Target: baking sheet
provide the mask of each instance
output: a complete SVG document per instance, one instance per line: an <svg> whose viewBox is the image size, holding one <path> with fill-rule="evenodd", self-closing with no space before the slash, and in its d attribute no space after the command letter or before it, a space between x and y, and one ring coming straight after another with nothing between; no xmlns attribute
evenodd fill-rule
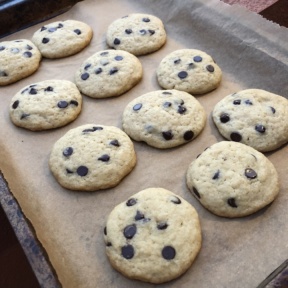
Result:
<svg viewBox="0 0 288 288"><path fill-rule="evenodd" d="M112 269L106 257L103 233L106 218L114 206L125 200L133 194L148 187L162 187L182 196L197 209L202 227L203 241L200 253L191 268L181 277L159 287L255 287L288 257L288 235L286 231L288 216L286 212L288 179L287 156L288 146L266 154L275 166L280 176L280 194L273 204L253 215L240 219L228 219L215 216L203 208L187 189L185 182L186 171L191 161L208 146L222 140L211 119L211 112L215 104L226 95L243 89L258 88L288 97L287 73L288 69L288 30L240 7L233 7L216 0L175 1L171 0L122 0L86 0L75 6L68 12L53 19L53 21L71 19L83 21L92 26L94 34L91 44L85 50L73 56L56 60L43 59L39 70L33 75L14 84L0 88L1 127L0 132L0 166L12 192L17 199L24 213L32 223L39 239L48 253L51 262L63 287L147 287L154 285L128 279ZM222 84L214 91L197 97L207 112L208 120L204 131L193 141L183 146L163 151L148 146L144 143L134 143L138 159L135 169L115 188L91 193L70 191L60 187L49 171L48 162L51 146L70 129L88 123L121 126L122 111L131 100L143 94L160 88L157 83L155 71L163 57L174 50L182 48L202 49L212 56L223 70ZM105 32L109 24L115 19L134 12L150 13L162 18L168 35L167 45L155 53L139 57L144 69L143 79L138 85L120 97L98 100L83 96L83 109L80 115L73 123L55 130L40 132L31 132L14 126L9 119L9 105L12 97L24 86L47 79L62 79L74 81L74 73L86 58L96 52L107 48L105 42ZM7 37L2 40L31 39L33 33L50 20Z"/></svg>

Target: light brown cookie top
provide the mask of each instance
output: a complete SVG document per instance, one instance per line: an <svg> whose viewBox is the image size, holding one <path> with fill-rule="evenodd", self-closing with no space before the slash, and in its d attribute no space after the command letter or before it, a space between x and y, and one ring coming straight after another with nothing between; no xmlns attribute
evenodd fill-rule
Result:
<svg viewBox="0 0 288 288"><path fill-rule="evenodd" d="M122 119L124 131L132 138L137 141L143 141L154 147L164 149L178 146L186 143L196 138L203 129L206 122L206 114L204 109L197 99L185 92L176 90L159 90L157 91L149 92L131 101L125 108Z"/></svg>
<svg viewBox="0 0 288 288"><path fill-rule="evenodd" d="M230 218L246 216L256 212L272 202L278 194L279 190L279 184L277 171L271 162L264 155L253 148L241 143L227 141L223 141L212 145L201 154L191 163L187 172L187 185L193 195L200 201L203 206L216 215Z"/></svg>
<svg viewBox="0 0 288 288"><path fill-rule="evenodd" d="M160 49L166 41L166 33L162 21L158 18L152 15L147 14L133 13L135 14L130 14L114 21L108 28L107 33L107 42L108 46L118 50L124 50L129 52L135 55L142 55L150 53Z"/></svg>
<svg viewBox="0 0 288 288"><path fill-rule="evenodd" d="M281 96L259 89L247 89L229 95L225 97L215 105L212 115L215 124L222 136L230 140L243 143L263 152L274 150L288 142L288 100Z"/></svg>
<svg viewBox="0 0 288 288"><path fill-rule="evenodd" d="M79 21L73 20L67 20L65 21L59 21L48 24L42 27L33 34L32 40L37 47L40 51L43 57L50 58L60 58L65 57L76 54L87 46L90 42L93 36L93 32L91 27L85 23Z"/></svg>
<svg viewBox="0 0 288 288"><path fill-rule="evenodd" d="M30 41L26 39L21 39L17 40L0 42L0 86L2 86L10 84L27 77L34 73L39 67L41 59L41 55L37 47Z"/></svg>
<svg viewBox="0 0 288 288"><path fill-rule="evenodd" d="M81 111L82 103L82 96L74 83L66 80L45 80L22 88L11 100L10 109L10 118L15 125L34 131L50 129L63 126L73 121L78 116Z"/></svg>
<svg viewBox="0 0 288 288"><path fill-rule="evenodd" d="M150 188L141 191L132 196L124 202L115 207L108 217L107 224L104 230L104 235L106 246L106 253L112 266L117 270L127 277L153 283L161 283L169 281L178 277L186 271L191 266L201 247L201 228L196 210L186 201L182 198L167 190L162 188Z"/></svg>
<svg viewBox="0 0 288 288"><path fill-rule="evenodd" d="M194 94L201 94L209 92L217 88L221 82L222 76L222 72L219 66L215 62L211 56L202 51L194 49L181 49L172 52L165 57L163 59L160 63L156 72L157 78L159 85L165 89L174 89L188 92Z"/></svg>
<svg viewBox="0 0 288 288"><path fill-rule="evenodd" d="M54 176L63 187L73 190L92 191L114 187L133 169L136 163L136 156L132 141L123 131L116 127L93 124L86 124L70 130L55 143L50 154L49 165Z"/></svg>
<svg viewBox="0 0 288 288"><path fill-rule="evenodd" d="M93 98L104 98L118 96L129 90L137 84L142 79L142 66L140 61L133 55L125 51L108 50L104 50L96 53L84 61L80 68L77 71L75 75L75 82L80 91L86 95Z"/></svg>

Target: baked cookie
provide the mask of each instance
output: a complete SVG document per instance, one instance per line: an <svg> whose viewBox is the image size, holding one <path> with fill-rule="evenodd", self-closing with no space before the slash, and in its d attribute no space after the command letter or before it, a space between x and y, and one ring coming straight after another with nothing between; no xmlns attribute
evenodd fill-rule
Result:
<svg viewBox="0 0 288 288"><path fill-rule="evenodd" d="M81 111L82 103L82 96L74 83L64 80L46 80L25 87L22 89L12 98L10 108L10 118L15 125L34 131L39 130L43 130L55 128L63 126L73 121Z"/></svg>
<svg viewBox="0 0 288 288"><path fill-rule="evenodd" d="M244 144L230 141L223 141L212 145L201 154L191 163L187 172L187 185L191 192L201 203L205 207L213 213L219 216L228 217L240 217L249 215L261 209L273 201L278 194L279 190L278 174L273 165L262 153Z"/></svg>
<svg viewBox="0 0 288 288"><path fill-rule="evenodd" d="M139 60L133 55L125 51L105 50L94 54L86 60L83 63L76 73L75 78L76 84L82 93L93 98L104 98L118 96L129 90L141 80L142 76L142 66Z"/></svg>
<svg viewBox="0 0 288 288"><path fill-rule="evenodd" d="M150 53L160 49L166 41L166 33L162 21L158 18L152 15L133 13L135 14L130 14L114 21L114 22L109 25L107 32L107 42L108 46L118 50L124 50L129 52L135 55L142 55Z"/></svg>
<svg viewBox="0 0 288 288"><path fill-rule="evenodd" d="M123 130L132 138L137 141L143 141L154 147L163 149L177 146L188 142L195 138L201 132L205 125L206 119L206 114L201 104L192 96L186 92L174 90L158 90L143 95L130 102L126 107L123 114Z"/></svg>
<svg viewBox="0 0 288 288"><path fill-rule="evenodd" d="M182 274L191 266L201 247L201 228L196 210L185 200L169 191L162 188L150 188L141 191L134 195L126 201L120 204L113 209L108 218L106 226L104 230L104 237L106 245L106 253L112 266L117 270L127 277L153 283L161 283L169 281L176 278Z"/></svg>
<svg viewBox="0 0 288 288"><path fill-rule="evenodd" d="M222 76L222 72L218 65L214 61L211 56L202 51L193 49L181 49L173 52L166 56L160 63L156 72L157 78L159 85L165 89L175 89L194 94L201 94L209 92L218 87L221 81Z"/></svg>
<svg viewBox="0 0 288 288"><path fill-rule="evenodd" d="M49 162L50 169L57 180L62 186L68 189L75 190L94 191L114 187L132 170L136 163L136 156L132 141L123 131L116 127L91 124L86 124L70 130L54 144L50 157Z"/></svg>
<svg viewBox="0 0 288 288"><path fill-rule="evenodd" d="M39 67L41 59L41 54L35 45L31 41L24 39L17 40L0 42L0 86L4 86L18 81L29 76L35 72Z"/></svg>
<svg viewBox="0 0 288 288"><path fill-rule="evenodd" d="M48 24L42 27L33 34L32 40L37 47L40 51L43 57L50 58L60 58L65 57L76 54L87 46L90 42L93 36L93 32L90 26L85 23L79 21L73 20L67 20L65 21L59 21Z"/></svg>
<svg viewBox="0 0 288 288"><path fill-rule="evenodd" d="M213 119L215 124L222 136L230 140L243 143L252 147L259 151L264 152L273 150L288 142L288 100L283 97L264 90L256 89L247 89L227 96L217 103L212 113Z"/></svg>

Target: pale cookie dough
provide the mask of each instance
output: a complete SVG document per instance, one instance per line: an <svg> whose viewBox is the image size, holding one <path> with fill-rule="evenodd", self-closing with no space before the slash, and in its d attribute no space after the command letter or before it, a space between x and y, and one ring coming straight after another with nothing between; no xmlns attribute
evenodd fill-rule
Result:
<svg viewBox="0 0 288 288"><path fill-rule="evenodd" d="M93 32L91 27L85 23L79 21L73 20L67 20L65 21L59 21L48 24L42 27L33 34L32 40L37 47L40 51L43 57L48 58L60 58L65 57L76 54L87 46L90 42L93 36Z"/></svg>
<svg viewBox="0 0 288 288"><path fill-rule="evenodd" d="M191 192L201 203L206 208L216 215L230 218L246 216L255 212L266 206L274 200L278 194L279 190L279 184L277 171L271 162L264 155L253 148L241 143L227 141L223 141L210 146L191 163L187 172L187 185Z"/></svg>
<svg viewBox="0 0 288 288"><path fill-rule="evenodd" d="M264 90L256 89L247 89L227 96L216 104L212 113L214 122L222 136L230 140L243 143L252 147L259 151L265 152L273 150L288 142L288 100L283 97Z"/></svg>
<svg viewBox="0 0 288 288"><path fill-rule="evenodd" d="M137 141L143 141L154 147L163 149L177 146L188 142L196 138L203 129L206 122L206 114L201 104L192 96L186 92L174 90L158 90L143 95L131 101L126 107L123 114L123 130L132 138Z"/></svg>
<svg viewBox="0 0 288 288"><path fill-rule="evenodd" d="M178 277L184 273L192 264L200 250L201 246L201 229L197 212L187 201L169 191L162 188L150 188L141 191L131 197L124 202L115 207L108 217L107 224L104 230L104 237L106 245L106 253L112 266L117 270L127 277L153 283L161 283L169 281Z"/></svg>
<svg viewBox="0 0 288 288"><path fill-rule="evenodd" d="M0 42L0 86L4 86L18 81L29 76L35 72L39 67L41 59L41 54L38 49L31 41L24 39L17 40Z"/></svg>
<svg viewBox="0 0 288 288"><path fill-rule="evenodd" d="M49 165L52 172L59 183L64 187L71 190L94 191L114 187L133 169L136 163L136 156L132 141L123 131L116 127L92 124L86 124L70 130L55 143L50 154Z"/></svg>
<svg viewBox="0 0 288 288"><path fill-rule="evenodd" d="M55 128L63 126L73 121L78 116L81 111L82 103L82 96L74 83L64 80L47 80L24 87L12 98L10 106L10 118L15 125L34 131L39 130L43 130Z"/></svg>
<svg viewBox="0 0 288 288"><path fill-rule="evenodd" d="M156 72L157 78L159 85L165 89L175 89L194 94L201 94L209 92L217 88L221 82L222 76L222 72L219 66L215 62L211 56L202 51L193 49L181 49L173 52L166 56L160 63Z"/></svg>
<svg viewBox="0 0 288 288"><path fill-rule="evenodd" d="M81 92L90 97L95 98L104 98L118 96L129 90L137 84L142 79L142 66L140 61L133 55L125 51L108 50L104 50L94 54L87 59L83 63L76 73L75 78L76 85L77 85Z"/></svg>
<svg viewBox="0 0 288 288"><path fill-rule="evenodd" d="M107 35L107 42L108 46L118 50L124 50L129 52L135 55L142 55L150 53L160 49L166 41L166 33L162 21L158 18L152 15L146 14L140 14L137 13L128 15L116 20L108 26Z"/></svg>

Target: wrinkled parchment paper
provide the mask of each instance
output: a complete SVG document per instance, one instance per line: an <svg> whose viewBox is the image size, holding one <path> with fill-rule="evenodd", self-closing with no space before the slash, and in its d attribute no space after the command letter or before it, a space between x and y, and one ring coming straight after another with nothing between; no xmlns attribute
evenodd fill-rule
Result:
<svg viewBox="0 0 288 288"><path fill-rule="evenodd" d="M211 112L215 104L226 95L246 88L261 88L288 98L288 30L268 21L253 13L239 7L233 7L216 0L175 1L171 0L121 0L87 0L79 3L66 13L57 17L52 21L71 19L83 21L92 26L94 34L91 44L79 54L62 59L54 60L43 59L39 70L33 75L14 84L0 88L1 127L0 132L0 167L12 192L35 229L38 238L44 247L63 287L118 287L154 287L153 285L127 279L112 269L106 257L103 233L106 218L114 206L130 197L134 193L149 187L162 187L182 196L197 209L202 226L203 240L201 251L191 268L182 277L159 287L242 287L256 287L264 278L288 257L288 212L288 190L287 145L273 152L266 154L275 166L280 176L281 192L273 204L251 216L240 219L228 219L215 216L203 208L186 188L185 175L190 162L206 147L223 139L211 122ZM223 80L218 90L196 97L206 110L208 119L205 129L195 140L181 147L162 151L148 146L144 143L135 143L138 161L134 170L115 188L91 193L71 191L61 188L49 171L48 160L52 145L70 129L86 123L120 126L123 108L134 98L151 91L160 89L157 83L155 71L163 57L175 49L191 48L204 50L214 58L223 71ZM48 79L63 79L74 81L74 73L86 58L96 52L107 48L105 42L105 32L109 24L115 19L135 12L151 13L161 18L165 25L168 36L167 44L160 50L152 54L139 57L144 69L143 79L137 86L120 97L98 100L83 96L83 112L73 123L55 130L40 132L31 132L14 126L9 119L9 106L12 96L25 85ZM30 39L35 31L49 21L26 29L3 39L12 40L23 38Z"/></svg>

